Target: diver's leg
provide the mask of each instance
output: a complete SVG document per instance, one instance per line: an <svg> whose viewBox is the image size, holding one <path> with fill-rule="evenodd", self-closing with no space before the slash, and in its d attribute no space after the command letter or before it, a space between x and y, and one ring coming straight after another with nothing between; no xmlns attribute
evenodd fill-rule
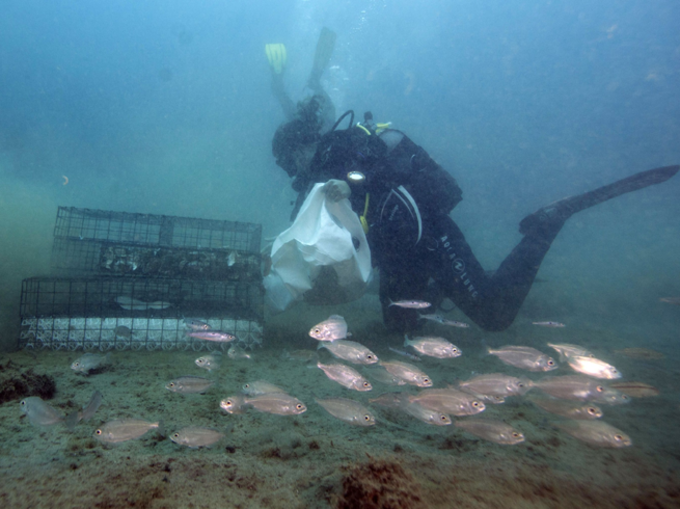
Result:
<svg viewBox="0 0 680 509"><path fill-rule="evenodd" d="M664 182L672 177L680 170L680 166L675 165L644 171L592 191L560 200L544 207L524 218L520 223L520 233L527 234L551 235L558 232L566 220L575 213L626 193Z"/></svg>

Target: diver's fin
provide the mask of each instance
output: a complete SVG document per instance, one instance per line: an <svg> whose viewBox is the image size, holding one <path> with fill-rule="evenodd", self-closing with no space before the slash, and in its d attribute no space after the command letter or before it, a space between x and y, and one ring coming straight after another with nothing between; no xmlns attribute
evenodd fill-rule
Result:
<svg viewBox="0 0 680 509"><path fill-rule="evenodd" d="M266 44L265 49L270 66L275 74L281 74L283 71L287 62L287 52L284 44L280 43L275 43L273 44Z"/></svg>
<svg viewBox="0 0 680 509"><path fill-rule="evenodd" d="M308 83L311 89L316 91L320 86L320 79L329 62L334 50L337 34L331 30L325 27L323 27L317 43L313 64Z"/></svg>
<svg viewBox="0 0 680 509"><path fill-rule="evenodd" d="M680 170L680 166L674 165L643 171L610 184L582 194L565 198L544 207L524 218L520 223L520 233L524 234L533 233L540 233L544 231L559 230L566 219L575 213L621 195L653 185L663 183L675 175Z"/></svg>

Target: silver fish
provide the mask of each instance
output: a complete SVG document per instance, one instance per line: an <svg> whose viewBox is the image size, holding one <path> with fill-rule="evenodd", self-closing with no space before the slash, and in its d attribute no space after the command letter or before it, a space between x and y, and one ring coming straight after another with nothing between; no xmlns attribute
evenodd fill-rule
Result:
<svg viewBox="0 0 680 509"><path fill-rule="evenodd" d="M32 425L40 426L50 426L59 423L65 423L70 428L74 426L78 418L78 411L73 412L66 417L50 405L38 397L28 397L20 402L20 406L23 413L27 415Z"/></svg>
<svg viewBox="0 0 680 509"><path fill-rule="evenodd" d="M376 424L375 417L371 411L359 403L355 401L344 398L333 398L329 399L316 399L315 401L333 416L343 421L353 425L364 426L371 426Z"/></svg>
<svg viewBox="0 0 680 509"><path fill-rule="evenodd" d="M413 361L420 362L422 359L417 355L401 350L391 347L387 347L390 351L407 358Z"/></svg>
<svg viewBox="0 0 680 509"><path fill-rule="evenodd" d="M428 424L441 426L452 425L452 419L446 414L436 410L432 410L414 402L405 405L401 408L408 414Z"/></svg>
<svg viewBox="0 0 680 509"><path fill-rule="evenodd" d="M544 410L553 414L577 420L589 420L601 418L603 414L602 410L598 407L592 404L585 404L582 402L576 402L558 399L551 397L533 395L528 397L529 400Z"/></svg>
<svg viewBox="0 0 680 509"><path fill-rule="evenodd" d="M542 321L538 322L532 322L533 325L548 327L553 328L561 328L565 327L565 324L559 322L549 321Z"/></svg>
<svg viewBox="0 0 680 509"><path fill-rule="evenodd" d="M197 331L187 332L186 335L193 338L209 341L218 342L230 342L235 340L238 338L234 335L226 332L218 331L206 330L208 331Z"/></svg>
<svg viewBox="0 0 680 509"><path fill-rule="evenodd" d="M188 375L187 376L183 376L171 381L164 387L174 393L189 394L198 393L203 393L213 386L214 382L206 378Z"/></svg>
<svg viewBox="0 0 680 509"><path fill-rule="evenodd" d="M602 421L568 421L570 422L556 424L556 426L579 440L596 447L601 447L618 448L627 447L632 445L632 441L629 436L624 433L620 430Z"/></svg>
<svg viewBox="0 0 680 509"><path fill-rule="evenodd" d="M231 251L227 258L227 266L230 267L231 267L236 263L237 259L237 255L236 251Z"/></svg>
<svg viewBox="0 0 680 509"><path fill-rule="evenodd" d="M333 356L340 359L357 364L362 364L367 365L377 363L379 359L376 354L357 342L337 339L331 342L325 342L319 343L318 349L325 348L330 351Z"/></svg>
<svg viewBox="0 0 680 509"><path fill-rule="evenodd" d="M420 387L432 387L432 382L431 378L415 366L404 362L396 361L383 361L380 365L393 375L401 379L407 383L413 385Z"/></svg>
<svg viewBox="0 0 680 509"><path fill-rule="evenodd" d="M390 373L382 367L376 366L366 370L366 372L369 376L371 378L381 383L388 385L397 386L406 385L406 382L402 379Z"/></svg>
<svg viewBox="0 0 680 509"><path fill-rule="evenodd" d="M221 400L220 404L220 408L228 413L233 414L238 414L243 413L246 406L245 397L240 395L234 395Z"/></svg>
<svg viewBox="0 0 680 509"><path fill-rule="evenodd" d="M209 428L190 426L182 429L170 435L170 438L174 443L192 448L208 447L214 444L225 436L224 434Z"/></svg>
<svg viewBox="0 0 680 509"><path fill-rule="evenodd" d="M445 389L427 389L420 392L417 395L409 397L409 401L420 405L426 408L457 416L467 416L477 414L485 410L485 406L483 402L471 395L451 388Z"/></svg>
<svg viewBox="0 0 680 509"><path fill-rule="evenodd" d="M503 445L513 445L524 442L525 438L523 434L501 421L476 419L457 420L455 426L462 429L471 434L488 441Z"/></svg>
<svg viewBox="0 0 680 509"><path fill-rule="evenodd" d="M183 321L187 328L193 331L202 331L211 330L211 326L207 323L203 321L196 319L189 319L185 318Z"/></svg>
<svg viewBox="0 0 680 509"><path fill-rule="evenodd" d="M471 326L468 324L463 322L452 320L447 319L437 314L419 314L419 318L435 322L443 325L461 328L468 328Z"/></svg>
<svg viewBox="0 0 680 509"><path fill-rule="evenodd" d="M557 369L558 365L552 358L534 348L522 346L507 346L497 349L488 348L488 353L497 357L505 364L530 371L548 371Z"/></svg>
<svg viewBox="0 0 680 509"><path fill-rule="evenodd" d="M674 305L680 305L680 297L664 297L659 299L660 302L666 303Z"/></svg>
<svg viewBox="0 0 680 509"><path fill-rule="evenodd" d="M629 403L631 399L619 390L602 385L599 381L580 375L568 375L564 376L550 377L533 384L547 394L561 399L587 401L592 401L604 404L616 405Z"/></svg>
<svg viewBox="0 0 680 509"><path fill-rule="evenodd" d="M109 351L106 355L102 354L87 353L83 355L71 364L71 369L78 373L82 373L88 375L90 372L99 370L106 366L111 364L111 354Z"/></svg>
<svg viewBox="0 0 680 509"><path fill-rule="evenodd" d="M88 420L93 417L96 412L100 406L103 398L102 394L98 391L94 391L92 395L88 404L83 407L82 410L77 411L77 422Z"/></svg>
<svg viewBox="0 0 680 509"><path fill-rule="evenodd" d="M567 359L568 364L576 371L596 378L605 379L617 379L622 377L621 373L613 366L593 357L581 356L569 356Z"/></svg>
<svg viewBox="0 0 680 509"><path fill-rule="evenodd" d="M440 337L416 337L411 341L406 334L405 337L404 347L410 346L423 355L438 358L455 358L461 356L462 354L461 350L451 343Z"/></svg>
<svg viewBox="0 0 680 509"><path fill-rule="evenodd" d="M594 355L586 349L577 345L562 343L564 344L556 344L548 343L547 345L555 350L559 353L561 362L566 362L569 357L574 356L581 356L594 357Z"/></svg>
<svg viewBox="0 0 680 509"><path fill-rule="evenodd" d="M308 408L301 401L294 397L284 393L271 393L250 397L246 397L243 402L259 411L279 415L298 415L305 412Z"/></svg>
<svg viewBox="0 0 680 509"><path fill-rule="evenodd" d="M219 369L221 356L222 355L213 353L197 358L194 363L200 368L206 369L210 372L214 369Z"/></svg>
<svg viewBox="0 0 680 509"><path fill-rule="evenodd" d="M249 396L255 396L264 394L279 393L285 393L284 390L270 383L263 380L256 381L247 383L242 386L242 392Z"/></svg>
<svg viewBox="0 0 680 509"><path fill-rule="evenodd" d="M334 341L338 339L342 339L347 337L347 324L344 318L338 315L331 315L328 319L321 322L310 329L309 336L320 341Z"/></svg>
<svg viewBox="0 0 680 509"><path fill-rule="evenodd" d="M478 375L466 381L461 381L459 384L460 389L481 398L483 398L494 403L502 403L505 397L525 394L532 387L532 383L529 379L518 378L502 374L490 374Z"/></svg>
<svg viewBox="0 0 680 509"><path fill-rule="evenodd" d="M159 430L160 435L164 435L163 421L153 422L137 419L122 419L108 422L94 432L93 437L104 443L118 443L134 439L140 438L150 430L155 429Z"/></svg>
<svg viewBox="0 0 680 509"><path fill-rule="evenodd" d="M417 300L406 300L394 301L390 300L389 306L397 306L402 308L413 309L422 309L430 307L431 303L423 301Z"/></svg>
<svg viewBox="0 0 680 509"><path fill-rule="evenodd" d="M405 392L390 392L379 395L378 397L369 399L369 403L388 408L400 409L404 407L409 404L409 394Z"/></svg>
<svg viewBox="0 0 680 509"><path fill-rule="evenodd" d="M168 308L172 306L172 303L163 301L157 301L149 302L143 301L127 296L118 296L113 300L122 308L126 310L150 310L148 309L160 310Z"/></svg>
<svg viewBox="0 0 680 509"><path fill-rule="evenodd" d="M326 365L318 362L317 367L323 370L328 378L338 383L347 389L361 391L368 391L372 390L372 385L358 372L352 368L343 364L328 364Z"/></svg>
<svg viewBox="0 0 680 509"><path fill-rule="evenodd" d="M228 357L235 360L240 359L250 359L251 355L247 353L244 349L233 343L227 352Z"/></svg>

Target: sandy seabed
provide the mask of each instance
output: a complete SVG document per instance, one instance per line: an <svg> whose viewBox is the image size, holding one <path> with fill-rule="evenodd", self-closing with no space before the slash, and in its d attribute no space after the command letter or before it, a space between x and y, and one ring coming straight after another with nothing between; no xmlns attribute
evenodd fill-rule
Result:
<svg viewBox="0 0 680 509"><path fill-rule="evenodd" d="M93 418L69 432L63 425L35 428L21 413L18 399L0 405L0 505L4 508L95 508L340 507L344 508L469 507L680 507L679 375L677 354L670 352L662 359L633 359L613 352L617 349L644 344L623 345L608 333L591 333L586 343L583 335L569 330L541 329L523 323L492 336L493 345L523 344L551 352L544 344L551 340L581 344L612 363L630 379L657 386L661 396L635 399L629 405L604 407L604 420L628 433L634 446L624 449L592 448L553 426L560 419L542 411L523 398L511 398L503 405L488 405L481 417L501 419L525 433L526 442L511 447L483 441L455 428L429 426L403 414L372 407L382 421L370 428L353 427L332 417L314 402L315 398L346 397L367 403L369 398L390 390L416 390L374 384L372 393L349 391L329 380L313 364L282 358L283 350L314 349L318 343L299 330L274 333L249 361L224 359L220 369L209 373L194 366L195 352L113 352L114 365L100 373L82 377L68 367L82 352L17 352L5 355L1 365L53 376L58 389L50 404L67 414L85 404L95 389L103 394L104 402ZM484 354L482 338L490 338L476 328L439 331L464 351L462 358L447 360L426 359L419 364L440 388L476 373L526 374ZM189 450L152 431L140 439L112 446L102 444L91 435L103 423L123 416L164 421L167 434L189 425L213 427L227 435L211 448ZM240 415L227 415L218 408L220 399L238 393L244 383L260 379L272 382L307 404L307 413L288 418L251 411ZM402 340L375 323L357 330L352 338L366 345L382 358L400 358L387 349L388 344L399 347ZM164 389L169 380L185 374L207 376L217 382L206 394L182 395ZM562 366L551 374L572 374L569 366ZM545 375L528 373L534 381Z"/></svg>

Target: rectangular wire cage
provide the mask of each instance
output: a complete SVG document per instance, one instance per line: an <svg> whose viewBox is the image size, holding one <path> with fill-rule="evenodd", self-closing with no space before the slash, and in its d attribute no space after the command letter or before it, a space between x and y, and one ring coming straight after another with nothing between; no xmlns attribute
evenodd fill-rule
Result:
<svg viewBox="0 0 680 509"><path fill-rule="evenodd" d="M236 279L255 280L260 278L260 257L261 225L249 223L146 214L63 207L59 206L54 233L55 237L52 254L52 267L59 275L88 275L162 277L200 279Z"/></svg>
<svg viewBox="0 0 680 509"><path fill-rule="evenodd" d="M229 347L223 343L211 343L189 337L183 318L200 319L209 324L213 329L234 334L239 345L252 348L262 343L263 291L261 284L241 281L214 281L173 279L99 277L95 278L32 278L23 280L20 311L22 322L19 344L20 348L36 348L76 350L144 349L151 350L191 349L197 350Z"/></svg>

